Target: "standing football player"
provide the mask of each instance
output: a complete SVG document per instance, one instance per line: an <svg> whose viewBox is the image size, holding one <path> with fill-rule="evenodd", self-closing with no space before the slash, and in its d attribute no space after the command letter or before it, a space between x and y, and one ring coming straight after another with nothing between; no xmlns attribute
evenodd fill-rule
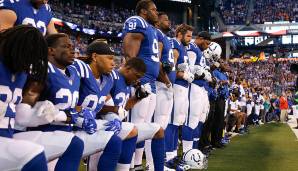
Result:
<svg viewBox="0 0 298 171"><path fill-rule="evenodd" d="M183 133L182 132L183 148L183 153L193 148L193 145L196 144L199 139L202 129L204 123L209 112L209 105L208 92L206 89L208 86L208 82L211 81L211 74L206 69L206 62L199 47L194 43L190 43L188 47L187 46L187 51L189 59L190 67L191 72L195 75L195 80L191 84L189 89L190 93L189 98L190 105L189 113L187 117L186 121L182 129ZM199 137L194 137L197 133Z"/></svg>
<svg viewBox="0 0 298 171"><path fill-rule="evenodd" d="M186 50L186 46L188 46L191 40L192 36L193 29L190 25L182 24L177 27L176 32L176 38L172 40L172 45L174 56L176 63L176 78L175 82L173 86L174 92L174 110L172 114L170 122L166 130L166 134L171 135L166 141L167 148L167 158L172 159L177 156L178 134L178 127L184 124L188 110L189 103L188 96L188 89L189 85L194 79L194 75L190 72L187 53Z"/></svg>
<svg viewBox="0 0 298 171"><path fill-rule="evenodd" d="M123 43L124 53L127 58L139 57L143 60L146 65L147 70L144 77L140 79L142 85L146 87L148 92L151 94L135 105L131 112L131 122L136 123L141 123L145 122L150 123L155 109L156 103L156 88L155 83L157 76L158 78L160 63L158 53L159 53L158 46L158 40L156 30L153 26L158 20L158 14L157 9L153 1L149 0L142 0L137 3L136 10L137 16L133 16L129 18L125 21L124 28L124 36ZM159 139L155 139L150 148L150 142L147 143L146 150L148 150L146 154L150 153L152 148L152 152L154 161L154 166L148 166L152 169L157 171L159 170L163 170L164 160L164 132L162 128L158 129L159 135ZM136 150L134 164L141 167L142 162L142 158L144 143L139 143ZM149 155L147 158L150 159Z"/></svg>
<svg viewBox="0 0 298 171"><path fill-rule="evenodd" d="M47 4L45 3L48 1L42 0L3 0L1 1L0 2L0 31L10 28L16 25L27 24L32 26L35 27L41 31L43 35L57 33L57 30L55 29L54 22L52 18L52 15L51 10Z"/></svg>

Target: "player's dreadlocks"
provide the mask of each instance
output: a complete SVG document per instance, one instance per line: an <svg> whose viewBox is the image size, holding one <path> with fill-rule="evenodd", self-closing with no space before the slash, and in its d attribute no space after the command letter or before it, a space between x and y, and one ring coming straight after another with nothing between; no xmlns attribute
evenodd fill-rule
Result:
<svg viewBox="0 0 298 171"><path fill-rule="evenodd" d="M0 59L4 64L5 66L9 68L12 73L26 72L30 78L43 83L46 79L47 73L48 59L47 61L48 51L47 44L43 36L39 30L31 26L20 25L9 29L5 31L0 34Z"/></svg>

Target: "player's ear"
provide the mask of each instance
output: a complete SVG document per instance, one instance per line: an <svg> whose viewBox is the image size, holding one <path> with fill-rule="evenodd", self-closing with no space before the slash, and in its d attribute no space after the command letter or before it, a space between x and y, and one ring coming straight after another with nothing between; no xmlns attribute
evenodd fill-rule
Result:
<svg viewBox="0 0 298 171"><path fill-rule="evenodd" d="M141 9L140 13L141 12L143 14L147 15L147 10L145 9Z"/></svg>
<svg viewBox="0 0 298 171"><path fill-rule="evenodd" d="M52 56L55 50L54 48L50 47L48 47L48 56Z"/></svg>
<svg viewBox="0 0 298 171"><path fill-rule="evenodd" d="M91 58L93 60L90 60L96 62L96 53L92 53Z"/></svg>

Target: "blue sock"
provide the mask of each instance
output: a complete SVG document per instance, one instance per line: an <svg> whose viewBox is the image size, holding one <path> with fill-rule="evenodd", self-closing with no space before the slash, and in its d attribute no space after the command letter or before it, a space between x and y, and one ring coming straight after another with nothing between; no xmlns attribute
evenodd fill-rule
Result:
<svg viewBox="0 0 298 171"><path fill-rule="evenodd" d="M97 168L98 168L99 171L114 171L116 168L118 161L120 157L122 146L122 141L119 136L113 135L106 146L101 157L100 157Z"/></svg>
<svg viewBox="0 0 298 171"><path fill-rule="evenodd" d="M191 128L187 126L183 125L182 128L182 140L191 141L193 141L193 134L194 130Z"/></svg>
<svg viewBox="0 0 298 171"><path fill-rule="evenodd" d="M153 160L154 164L154 167L155 171L163 171L164 169L164 162L165 148L164 150L165 143L164 138L160 138L162 139L152 139L151 147Z"/></svg>
<svg viewBox="0 0 298 171"><path fill-rule="evenodd" d="M136 146L137 150L139 148L144 148L145 144L145 141L144 141L137 143Z"/></svg>
<svg viewBox="0 0 298 171"><path fill-rule="evenodd" d="M133 137L129 139L123 141L122 144L122 149L119 161L119 163L124 164L130 164L132 159L132 157L136 147L137 136Z"/></svg>
<svg viewBox="0 0 298 171"><path fill-rule="evenodd" d="M179 127L175 125L174 126L174 145L172 151L178 150L177 149L178 145L179 131Z"/></svg>
<svg viewBox="0 0 298 171"><path fill-rule="evenodd" d="M41 153L36 156L23 167L21 171L46 171L48 170L47 166L47 162L44 152Z"/></svg>
<svg viewBox="0 0 298 171"><path fill-rule="evenodd" d="M173 136L175 132L174 125L170 124L169 124L166 129L165 132L165 151L168 152L172 152L174 147L174 136Z"/></svg>
<svg viewBox="0 0 298 171"><path fill-rule="evenodd" d="M194 140L193 145L193 149L198 149L198 143L197 139L199 138L199 127L197 126L194 130L193 136Z"/></svg>
<svg viewBox="0 0 298 171"><path fill-rule="evenodd" d="M198 142L200 137L201 137L202 132L204 124L205 123L199 122L198 125L194 131L193 137L194 139L193 147L194 149L198 149L199 148L198 144L199 146L199 142Z"/></svg>
<svg viewBox="0 0 298 171"><path fill-rule="evenodd" d="M84 144L82 140L76 136L74 136L70 144L67 149L59 159L55 167L55 171L66 171L64 170L73 171L77 171L79 168L80 162L83 152L84 148Z"/></svg>

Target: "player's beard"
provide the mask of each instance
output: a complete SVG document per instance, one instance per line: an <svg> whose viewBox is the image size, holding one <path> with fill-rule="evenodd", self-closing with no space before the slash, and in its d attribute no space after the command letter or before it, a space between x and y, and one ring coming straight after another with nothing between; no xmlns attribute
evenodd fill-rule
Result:
<svg viewBox="0 0 298 171"><path fill-rule="evenodd" d="M171 29L169 26L161 26L161 29L163 33L167 33L172 30Z"/></svg>
<svg viewBox="0 0 298 171"><path fill-rule="evenodd" d="M183 45L184 46L188 46L188 43L186 42L184 36L181 41L181 42Z"/></svg>

